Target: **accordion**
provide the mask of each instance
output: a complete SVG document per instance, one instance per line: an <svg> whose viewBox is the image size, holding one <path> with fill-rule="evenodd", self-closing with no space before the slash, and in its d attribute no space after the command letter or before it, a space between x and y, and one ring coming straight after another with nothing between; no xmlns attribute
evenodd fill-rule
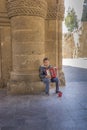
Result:
<svg viewBox="0 0 87 130"><path fill-rule="evenodd" d="M47 70L47 76L48 74L48 70L49 72L49 76L50 74L51 78L56 78L57 76L57 68L56 67L52 67L48 69Z"/></svg>

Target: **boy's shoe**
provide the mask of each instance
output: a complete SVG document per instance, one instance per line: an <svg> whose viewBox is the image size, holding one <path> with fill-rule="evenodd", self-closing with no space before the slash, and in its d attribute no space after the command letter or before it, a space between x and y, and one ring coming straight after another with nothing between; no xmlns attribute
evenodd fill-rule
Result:
<svg viewBox="0 0 87 130"><path fill-rule="evenodd" d="M56 91L56 95L58 92L60 91Z"/></svg>
<svg viewBox="0 0 87 130"><path fill-rule="evenodd" d="M60 91L56 91L57 95L59 93L63 93Z"/></svg>
<svg viewBox="0 0 87 130"><path fill-rule="evenodd" d="M58 97L62 97L62 92L60 90L58 93Z"/></svg>

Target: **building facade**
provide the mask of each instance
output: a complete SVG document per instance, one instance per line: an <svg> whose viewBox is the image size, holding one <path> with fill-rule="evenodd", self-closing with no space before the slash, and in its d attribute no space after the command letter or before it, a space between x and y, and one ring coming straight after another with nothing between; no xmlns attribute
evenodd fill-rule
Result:
<svg viewBox="0 0 87 130"><path fill-rule="evenodd" d="M8 88L8 92L13 93L26 94L39 93L44 89L44 85L41 81L40 82L38 69L41 64L44 57L48 57L49 58L52 65L57 66L58 66L59 73L60 85L65 85L65 81L64 74L62 70L62 23L64 16L64 1L62 0L0 0L0 82L1 86L7 86Z"/></svg>
<svg viewBox="0 0 87 130"><path fill-rule="evenodd" d="M84 58L87 57L87 0L84 0L83 7L82 20L81 19L82 23L82 34L80 38L81 45L81 49L82 55L80 56Z"/></svg>

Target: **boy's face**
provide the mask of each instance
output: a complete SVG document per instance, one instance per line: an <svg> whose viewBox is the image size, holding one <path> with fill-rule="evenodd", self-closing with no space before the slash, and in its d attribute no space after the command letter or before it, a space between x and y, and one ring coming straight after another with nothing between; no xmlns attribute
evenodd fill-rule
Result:
<svg viewBox="0 0 87 130"><path fill-rule="evenodd" d="M48 67L49 65L49 60L46 60L42 63L44 63L44 66Z"/></svg>

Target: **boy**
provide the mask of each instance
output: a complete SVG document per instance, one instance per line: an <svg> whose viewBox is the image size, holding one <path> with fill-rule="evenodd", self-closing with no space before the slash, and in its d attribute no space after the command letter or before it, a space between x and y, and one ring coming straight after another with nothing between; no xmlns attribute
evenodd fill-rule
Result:
<svg viewBox="0 0 87 130"><path fill-rule="evenodd" d="M43 64L44 65L40 66L39 70L39 74L41 81L43 81L45 83L46 89L45 87L45 92L48 96L49 94L49 90L50 82L55 82L56 86L56 93L60 92L59 91L59 81L57 77L52 78L51 76L50 69L52 68L54 68L50 65L49 60L48 58L44 58L43 60Z"/></svg>

